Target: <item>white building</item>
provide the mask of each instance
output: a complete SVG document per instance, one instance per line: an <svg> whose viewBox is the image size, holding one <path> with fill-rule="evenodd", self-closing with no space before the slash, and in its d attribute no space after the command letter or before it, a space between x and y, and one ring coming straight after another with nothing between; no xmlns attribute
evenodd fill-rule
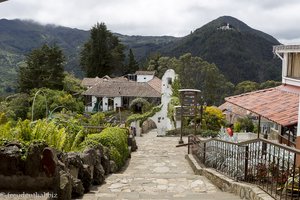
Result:
<svg viewBox="0 0 300 200"><path fill-rule="evenodd" d="M147 82L153 79L155 74L155 71L138 71L135 73L137 77L137 82Z"/></svg>
<svg viewBox="0 0 300 200"><path fill-rule="evenodd" d="M284 143L290 146L294 146L300 150L300 129L298 121L300 116L299 112L300 80L300 45L279 45L274 47L273 51L282 61L282 85L275 87L242 94L225 98L226 102L244 109L257 116L259 120L262 118L270 121L278 127L278 139L280 143Z"/></svg>
<svg viewBox="0 0 300 200"><path fill-rule="evenodd" d="M83 94L86 100L85 105L85 112L100 111L106 111L115 110L119 107L128 108L131 101L137 97L141 97L146 99L150 102L157 104L159 104L161 99L161 81L159 78L155 77L153 72L147 74L147 72L143 73L140 72L135 75L137 76L136 80L139 79L139 81L133 81L128 79L124 77L111 78L108 76L101 78L84 78L81 84L87 88L87 89Z"/></svg>

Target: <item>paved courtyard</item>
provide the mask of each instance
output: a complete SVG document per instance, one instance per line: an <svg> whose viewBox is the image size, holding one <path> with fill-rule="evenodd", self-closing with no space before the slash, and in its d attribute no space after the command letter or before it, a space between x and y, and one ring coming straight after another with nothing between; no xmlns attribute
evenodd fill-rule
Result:
<svg viewBox="0 0 300 200"><path fill-rule="evenodd" d="M154 130L140 137L136 137L138 148L137 152L132 152L132 157L127 168L122 172L118 174L111 174L106 180L106 184L92 188L91 192L84 195L82 199L87 200L98 200L133 199L193 199L214 200L212 199L233 200L240 199L239 197L229 193L222 192L212 184L209 180L202 176L195 175L184 157L187 152L187 147L182 147L178 148L174 147L178 144L178 137L156 137L158 133Z"/></svg>

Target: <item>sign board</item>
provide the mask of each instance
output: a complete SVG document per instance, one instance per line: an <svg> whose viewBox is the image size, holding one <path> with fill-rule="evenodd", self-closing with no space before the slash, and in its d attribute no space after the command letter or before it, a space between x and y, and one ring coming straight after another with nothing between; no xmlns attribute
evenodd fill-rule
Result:
<svg viewBox="0 0 300 200"><path fill-rule="evenodd" d="M189 89L185 89L183 90L179 90L179 91L181 95L181 104L184 106L196 106L197 102L196 102L197 100L197 96L200 91L200 90Z"/></svg>
<svg viewBox="0 0 300 200"><path fill-rule="evenodd" d="M189 117L190 116L195 116L196 114L196 107L182 107L183 108L183 112L181 113L181 107L177 107L174 109L176 109L175 112L176 119L180 119L181 118L181 114L185 117L185 116Z"/></svg>

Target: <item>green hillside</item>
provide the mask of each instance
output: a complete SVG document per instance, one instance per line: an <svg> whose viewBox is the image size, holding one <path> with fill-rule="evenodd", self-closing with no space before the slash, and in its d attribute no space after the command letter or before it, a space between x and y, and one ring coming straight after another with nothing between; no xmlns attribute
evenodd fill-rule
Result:
<svg viewBox="0 0 300 200"><path fill-rule="evenodd" d="M262 82L268 80L279 80L281 71L280 60L275 58L272 52L273 46L280 44L275 38L260 31L254 30L242 22L232 17L221 17L205 25L182 39L162 48L160 51L169 56L179 56L188 52L195 56L199 56L211 63L215 63L221 71L229 80L235 84L245 80L250 80L258 82ZM220 27L226 27L229 23L229 29L224 30Z"/></svg>
<svg viewBox="0 0 300 200"><path fill-rule="evenodd" d="M199 56L211 63L215 63L228 80L234 83L238 83L245 80L250 80L260 82L268 80L279 80L281 69L279 59L274 59L272 51L272 46L280 43L271 36L260 31L254 30L242 22L232 17L225 16L217 19L203 26L185 37L179 38L168 36L128 36L115 33L126 47L126 52L131 48L136 58L141 64L146 61L147 57L152 54L160 52L162 56L174 56L178 57L189 52L194 56ZM82 45L86 42L89 37L89 31L82 30L52 25L41 25L32 21L12 20L1 19L0 22L0 96L7 93L15 90L17 82L17 71L20 66L24 64L25 56L34 49L40 47L43 43L52 44L57 44L63 51L66 57L66 63L65 70L72 72L78 77L84 77L79 65L79 55ZM220 27L227 25L228 22L230 30L221 30Z"/></svg>

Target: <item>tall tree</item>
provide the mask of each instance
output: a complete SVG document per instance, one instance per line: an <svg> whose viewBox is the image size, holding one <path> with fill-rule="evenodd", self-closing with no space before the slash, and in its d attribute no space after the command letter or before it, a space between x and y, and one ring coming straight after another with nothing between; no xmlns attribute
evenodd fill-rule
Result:
<svg viewBox="0 0 300 200"><path fill-rule="evenodd" d="M105 75L119 75L123 73L123 64L125 56L124 53L124 46L120 43L118 38L109 31L104 23L97 23L90 31L90 39L84 45L84 47L81 53L80 63L84 72L85 72L87 77L93 77L97 76L101 77Z"/></svg>
<svg viewBox="0 0 300 200"><path fill-rule="evenodd" d="M33 50L26 58L26 65L20 68L19 73L19 87L22 92L29 92L30 89L45 87L53 89L63 89L64 69L64 64L65 58L63 54L61 49L57 46L50 47L45 44L41 48Z"/></svg>
<svg viewBox="0 0 300 200"><path fill-rule="evenodd" d="M178 60L177 58L161 57L157 60L158 67L156 68L158 77L162 76L167 69L170 68L174 69L179 76L180 83L183 88L193 88L201 90L204 101L209 105L220 105L224 101L224 97L228 96L232 94L234 89L234 85L230 82L226 80L224 76L214 64L211 64L204 60L199 57L194 57L189 53L182 55ZM156 65L154 65L148 66L152 67Z"/></svg>
<svg viewBox="0 0 300 200"><path fill-rule="evenodd" d="M139 70L139 66L137 61L135 59L134 55L132 51L132 49L130 49L128 55L128 63L127 68L125 73L133 73Z"/></svg>
<svg viewBox="0 0 300 200"><path fill-rule="evenodd" d="M259 84L253 81L245 81L238 83L235 88L234 94L236 95L240 94L254 91L259 89Z"/></svg>

